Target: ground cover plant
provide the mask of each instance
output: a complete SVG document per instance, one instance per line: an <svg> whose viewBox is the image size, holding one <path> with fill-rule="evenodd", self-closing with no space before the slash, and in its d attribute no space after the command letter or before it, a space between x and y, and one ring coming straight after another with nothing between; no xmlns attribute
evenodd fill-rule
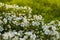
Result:
<svg viewBox="0 0 60 40"><path fill-rule="evenodd" d="M27 6L19 6L15 4L13 5L2 3L0 1L0 40L60 40L60 21L58 20L53 20L48 23L45 23L45 20L42 15L38 15L36 14L32 15L32 8Z"/></svg>

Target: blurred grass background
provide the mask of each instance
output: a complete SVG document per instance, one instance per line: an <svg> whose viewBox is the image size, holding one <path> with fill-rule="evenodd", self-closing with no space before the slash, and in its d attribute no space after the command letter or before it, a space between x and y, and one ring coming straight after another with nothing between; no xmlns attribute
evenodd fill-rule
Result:
<svg viewBox="0 0 60 40"><path fill-rule="evenodd" d="M33 11L32 12L33 16L35 14L39 15L40 14L45 18L45 22L50 22L52 20L60 20L60 0L0 0L0 2L6 3L9 4L16 4L20 6L30 6L31 7Z"/></svg>

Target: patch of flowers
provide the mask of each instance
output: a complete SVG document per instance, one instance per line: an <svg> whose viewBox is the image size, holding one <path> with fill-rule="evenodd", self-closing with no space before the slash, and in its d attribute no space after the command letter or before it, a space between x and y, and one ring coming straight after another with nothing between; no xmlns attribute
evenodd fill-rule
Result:
<svg viewBox="0 0 60 40"><path fill-rule="evenodd" d="M33 10L29 7L24 6L20 6L13 4L15 5L9 5L11 4L7 5L9 4L0 3L0 36L1 40L59 40L60 38L60 21L58 20L54 20L49 23L44 23L44 18L40 15L31 15L32 11Z"/></svg>

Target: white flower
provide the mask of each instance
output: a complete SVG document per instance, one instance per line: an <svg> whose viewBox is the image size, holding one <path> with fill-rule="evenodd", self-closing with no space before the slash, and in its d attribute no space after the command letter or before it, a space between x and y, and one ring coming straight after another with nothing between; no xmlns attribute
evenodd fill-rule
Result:
<svg viewBox="0 0 60 40"><path fill-rule="evenodd" d="M2 32L4 30L3 27L0 26L0 31Z"/></svg>
<svg viewBox="0 0 60 40"><path fill-rule="evenodd" d="M20 40L27 40L24 38L20 38Z"/></svg>
<svg viewBox="0 0 60 40"><path fill-rule="evenodd" d="M26 18L24 18L22 23L21 24L22 27L28 27L29 25L29 20L28 22Z"/></svg>
<svg viewBox="0 0 60 40"><path fill-rule="evenodd" d="M22 37L23 33L23 31L19 31L18 34L18 36Z"/></svg>
<svg viewBox="0 0 60 40"><path fill-rule="evenodd" d="M20 25L20 22L14 21L11 22L17 26Z"/></svg>
<svg viewBox="0 0 60 40"><path fill-rule="evenodd" d="M45 33L47 35L49 35L50 31L51 30L45 30L44 34Z"/></svg>
<svg viewBox="0 0 60 40"><path fill-rule="evenodd" d="M48 25L53 24L56 22L54 20L49 23L48 24Z"/></svg>
<svg viewBox="0 0 60 40"><path fill-rule="evenodd" d="M54 32L49 30L45 30L44 34L45 33L47 35L54 35Z"/></svg>
<svg viewBox="0 0 60 40"><path fill-rule="evenodd" d="M59 31L53 31L52 35L56 35L58 32Z"/></svg>
<svg viewBox="0 0 60 40"><path fill-rule="evenodd" d="M5 6L3 5L5 4L0 2L0 7Z"/></svg>
<svg viewBox="0 0 60 40"><path fill-rule="evenodd" d="M8 39L8 35L7 34L9 33L5 32L2 36L3 36L3 39L7 40Z"/></svg>
<svg viewBox="0 0 60 40"><path fill-rule="evenodd" d="M15 36L15 33L13 31L9 31L8 34L9 37L11 38Z"/></svg>
<svg viewBox="0 0 60 40"><path fill-rule="evenodd" d="M48 35L56 35L55 31L57 30L55 26L53 25L43 25L42 27L45 34Z"/></svg>
<svg viewBox="0 0 60 40"><path fill-rule="evenodd" d="M60 20L58 23L58 26L60 26Z"/></svg>
<svg viewBox="0 0 60 40"><path fill-rule="evenodd" d="M55 26L52 26L52 30L55 31L57 30Z"/></svg>
<svg viewBox="0 0 60 40"><path fill-rule="evenodd" d="M29 26L29 22L22 22L21 25L23 27L28 27Z"/></svg>
<svg viewBox="0 0 60 40"><path fill-rule="evenodd" d="M18 40L18 36L16 36L11 40Z"/></svg>
<svg viewBox="0 0 60 40"><path fill-rule="evenodd" d="M44 31L48 29L50 27L46 25L43 25L42 27Z"/></svg>
<svg viewBox="0 0 60 40"><path fill-rule="evenodd" d="M17 17L13 19L17 21L22 19L22 17Z"/></svg>
<svg viewBox="0 0 60 40"><path fill-rule="evenodd" d="M31 40L36 40L36 36L37 35L33 34L30 36Z"/></svg>
<svg viewBox="0 0 60 40"><path fill-rule="evenodd" d="M32 25L35 26L39 26L41 24L38 22L34 22L33 20Z"/></svg>
<svg viewBox="0 0 60 40"><path fill-rule="evenodd" d="M25 7L24 5L24 9L27 9L26 5Z"/></svg>
<svg viewBox="0 0 60 40"><path fill-rule="evenodd" d="M8 26L7 24L8 28L11 28L11 25L8 24Z"/></svg>
<svg viewBox="0 0 60 40"><path fill-rule="evenodd" d="M16 30L14 30L11 32L15 35L18 35L18 31L17 33Z"/></svg>
<svg viewBox="0 0 60 40"><path fill-rule="evenodd" d="M14 4L13 7L18 10L19 9L21 8L19 6Z"/></svg>
<svg viewBox="0 0 60 40"><path fill-rule="evenodd" d="M10 22L12 20L12 16L9 16L8 19Z"/></svg>
<svg viewBox="0 0 60 40"><path fill-rule="evenodd" d="M24 38L27 39L28 37L29 36L25 35Z"/></svg>
<svg viewBox="0 0 60 40"><path fill-rule="evenodd" d="M16 21L12 21L13 24L16 24L18 22Z"/></svg>
<svg viewBox="0 0 60 40"><path fill-rule="evenodd" d="M4 17L3 22L6 24L7 23L7 19L5 18Z"/></svg>
<svg viewBox="0 0 60 40"><path fill-rule="evenodd" d="M40 15L36 16L38 15L35 15L33 16L35 20L42 20L42 16Z"/></svg>
<svg viewBox="0 0 60 40"><path fill-rule="evenodd" d="M15 7L13 5L9 5L5 4L6 8L6 9L13 8Z"/></svg>
<svg viewBox="0 0 60 40"><path fill-rule="evenodd" d="M58 32L56 32L56 38L59 39L60 37L60 33Z"/></svg>
<svg viewBox="0 0 60 40"><path fill-rule="evenodd" d="M32 35L32 32L25 32L25 35L29 35L28 36Z"/></svg>
<svg viewBox="0 0 60 40"><path fill-rule="evenodd" d="M19 35L17 34L19 33L15 32L16 35Z"/></svg>

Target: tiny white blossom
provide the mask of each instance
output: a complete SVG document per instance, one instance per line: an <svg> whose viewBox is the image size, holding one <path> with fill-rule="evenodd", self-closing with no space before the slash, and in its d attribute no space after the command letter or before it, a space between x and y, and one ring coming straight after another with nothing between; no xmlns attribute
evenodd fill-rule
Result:
<svg viewBox="0 0 60 40"><path fill-rule="evenodd" d="M5 4L6 8L6 9L13 8L15 7L13 5L9 5Z"/></svg>
<svg viewBox="0 0 60 40"><path fill-rule="evenodd" d="M5 4L0 2L0 7L5 6L3 5Z"/></svg>
<svg viewBox="0 0 60 40"><path fill-rule="evenodd" d="M27 40L24 38L20 38L20 40Z"/></svg>
<svg viewBox="0 0 60 40"><path fill-rule="evenodd" d="M60 20L58 23L58 26L60 26Z"/></svg>
<svg viewBox="0 0 60 40"><path fill-rule="evenodd" d="M3 27L0 26L0 31L2 32L4 30Z"/></svg>
<svg viewBox="0 0 60 40"><path fill-rule="evenodd" d="M35 15L33 16L35 20L42 20L42 16L40 15L36 16L38 15Z"/></svg>
<svg viewBox="0 0 60 40"><path fill-rule="evenodd" d="M54 24L55 21L54 20L49 23L47 24L51 25L49 24Z"/></svg>
<svg viewBox="0 0 60 40"><path fill-rule="evenodd" d="M5 18L4 17L3 22L6 24L7 23L7 19Z"/></svg>
<svg viewBox="0 0 60 40"><path fill-rule="evenodd" d="M16 36L11 40L18 40L18 36Z"/></svg>
<svg viewBox="0 0 60 40"><path fill-rule="evenodd" d="M7 34L9 33L6 32L2 35L4 40L8 40L8 35Z"/></svg>
<svg viewBox="0 0 60 40"><path fill-rule="evenodd" d="M19 31L18 34L18 36L22 37L23 33L23 31Z"/></svg>
<svg viewBox="0 0 60 40"><path fill-rule="evenodd" d="M44 34L45 33L47 35L55 35L53 34L54 32L49 30L45 30Z"/></svg>
<svg viewBox="0 0 60 40"><path fill-rule="evenodd" d="M8 20L11 21L12 19L11 15L10 17L9 15Z"/></svg>
<svg viewBox="0 0 60 40"><path fill-rule="evenodd" d="M52 30L55 31L57 30L55 26L52 26Z"/></svg>
<svg viewBox="0 0 60 40"><path fill-rule="evenodd" d="M33 34L30 36L31 40L36 40L36 36L37 35Z"/></svg>
<svg viewBox="0 0 60 40"><path fill-rule="evenodd" d="M21 24L22 27L28 27L29 25L29 20L28 22L26 18L24 18L22 23Z"/></svg>
<svg viewBox="0 0 60 40"><path fill-rule="evenodd" d="M33 20L32 25L35 26L39 26L41 24L38 22L34 22Z"/></svg>
<svg viewBox="0 0 60 40"><path fill-rule="evenodd" d="M32 32L25 32L25 35L29 35L28 36L32 35Z"/></svg>
<svg viewBox="0 0 60 40"><path fill-rule="evenodd" d="M11 25L7 25L9 29L10 27L11 29Z"/></svg>
<svg viewBox="0 0 60 40"><path fill-rule="evenodd" d="M11 38L15 36L14 32L13 31L9 31L8 34L9 37Z"/></svg>

